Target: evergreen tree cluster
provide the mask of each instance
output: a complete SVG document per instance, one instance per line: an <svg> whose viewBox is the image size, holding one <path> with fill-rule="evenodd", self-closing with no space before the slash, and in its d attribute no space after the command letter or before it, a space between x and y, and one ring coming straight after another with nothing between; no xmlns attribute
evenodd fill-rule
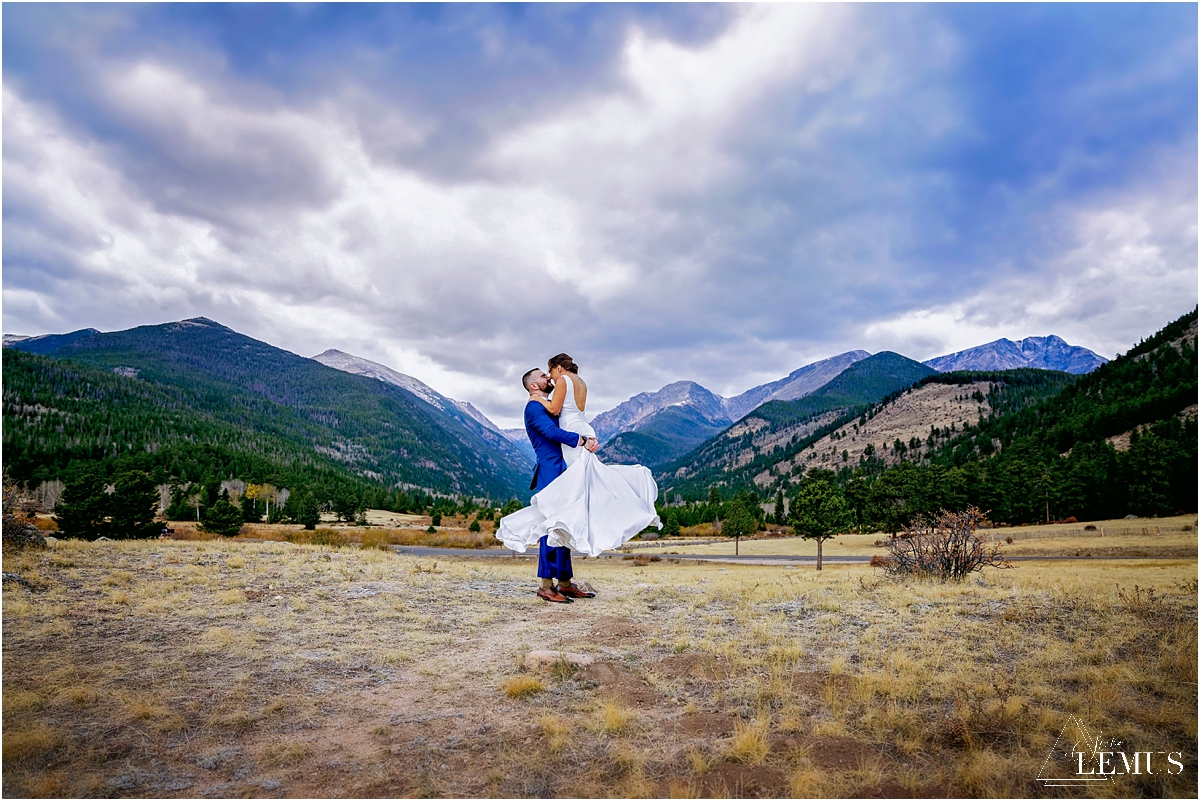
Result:
<svg viewBox="0 0 1200 801"><path fill-rule="evenodd" d="M145 471L131 470L119 474L110 488L102 471L93 466L78 471L71 481L66 483L61 500L55 507L55 519L62 537L95 540L104 535L112 539L140 539L158 536L162 526L155 521L159 505L159 493L153 478Z"/></svg>
<svg viewBox="0 0 1200 801"><path fill-rule="evenodd" d="M711 487L706 500L674 504L656 503L656 510L663 525L662 536L678 535L681 528L720 521L724 524L730 518L736 518L735 529L741 531L744 525L748 525L746 515L753 525L749 533L765 528L766 516L762 508L762 498L753 490L742 490L734 493L725 501L717 487ZM743 533L736 536L747 536Z"/></svg>
<svg viewBox="0 0 1200 801"><path fill-rule="evenodd" d="M223 530L232 527L234 512L246 523L267 519L267 500L245 497L218 512L222 481L231 479L288 490L287 503L271 502L269 522L299 522L314 528L322 511L335 513L343 520L354 521L368 508L423 515L436 506L449 515L481 506L470 496L460 500L425 488L385 486L382 477L366 475L279 432L279 416L293 413L277 406L267 409L223 399L206 401L206 393L98 370L67 361L4 348L3 441L5 467L18 482L31 489L48 480L63 480L85 520L76 517L79 536L94 538L104 532L112 514L94 488L98 484L107 487L134 473L149 476L153 485L169 485L171 499L164 516L169 520L224 521ZM212 412L217 407L241 409L236 415Z"/></svg>

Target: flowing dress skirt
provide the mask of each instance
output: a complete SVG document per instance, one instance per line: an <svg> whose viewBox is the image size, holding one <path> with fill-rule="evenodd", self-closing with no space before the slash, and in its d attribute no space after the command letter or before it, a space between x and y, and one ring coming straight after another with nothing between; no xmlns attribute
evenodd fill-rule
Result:
<svg viewBox="0 0 1200 801"><path fill-rule="evenodd" d="M593 556L618 547L649 526L663 527L654 507L659 492L649 469L640 465L605 465L593 454L583 449L571 449L576 457L566 471L533 497L530 506L501 519L496 536L512 551L523 552L545 535L549 546L568 546L574 550Z"/></svg>

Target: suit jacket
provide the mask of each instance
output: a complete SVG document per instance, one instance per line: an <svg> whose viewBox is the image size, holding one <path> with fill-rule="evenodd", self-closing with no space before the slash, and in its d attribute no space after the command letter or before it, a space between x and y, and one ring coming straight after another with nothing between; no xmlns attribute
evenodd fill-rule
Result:
<svg viewBox="0 0 1200 801"><path fill-rule="evenodd" d="M580 441L580 434L564 430L557 425L554 419L541 403L530 400L525 408L524 415L525 427L537 459L537 464L531 484L530 489L536 492L544 488L564 472L566 468L560 445L577 447Z"/></svg>

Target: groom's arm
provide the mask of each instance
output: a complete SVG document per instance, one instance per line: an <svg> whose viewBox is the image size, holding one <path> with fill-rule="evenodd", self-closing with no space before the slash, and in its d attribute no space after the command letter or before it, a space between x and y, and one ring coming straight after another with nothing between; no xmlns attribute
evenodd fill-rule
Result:
<svg viewBox="0 0 1200 801"><path fill-rule="evenodd" d="M527 427L536 431L549 440L571 447L577 447L583 444L584 437L577 433L564 430L555 424L553 419L540 403L533 402L527 406L525 417Z"/></svg>

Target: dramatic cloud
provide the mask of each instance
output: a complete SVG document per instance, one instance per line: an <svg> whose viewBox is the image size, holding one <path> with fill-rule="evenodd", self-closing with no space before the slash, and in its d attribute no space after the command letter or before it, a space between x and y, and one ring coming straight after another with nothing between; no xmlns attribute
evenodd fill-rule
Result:
<svg viewBox="0 0 1200 801"><path fill-rule="evenodd" d="M729 395L845 349L896 350L919 360L998 338L1056 334L1110 356L1196 303L1196 10L1194 6L822 6L15 6L4 9L4 331L37 334L92 326L106 330L201 315L307 356L331 347L382 361L513 425L519 411L518 375L560 349L574 354L591 379L594 411L685 377Z"/></svg>

